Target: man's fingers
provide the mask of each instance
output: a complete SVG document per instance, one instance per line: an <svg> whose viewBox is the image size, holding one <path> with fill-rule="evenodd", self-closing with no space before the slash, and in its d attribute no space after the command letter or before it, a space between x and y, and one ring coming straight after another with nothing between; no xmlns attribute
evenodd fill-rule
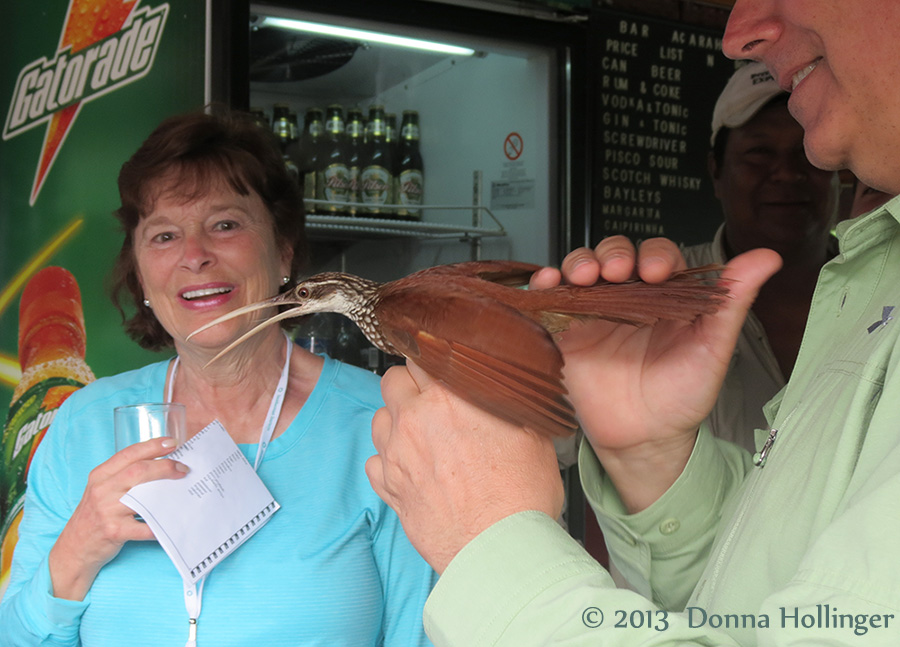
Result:
<svg viewBox="0 0 900 647"><path fill-rule="evenodd" d="M375 412L372 421L372 438L375 449L379 453L385 449L390 435L392 420L391 415L386 407L382 407Z"/></svg>
<svg viewBox="0 0 900 647"><path fill-rule="evenodd" d="M579 248L569 253L564 259L561 265L561 269L564 280L568 283L574 285L588 286L595 284L600 276L601 265L596 256L594 251L588 248Z"/></svg>
<svg viewBox="0 0 900 647"><path fill-rule="evenodd" d="M728 281L731 298L743 307L749 309L762 285L782 267L781 257L775 251L760 248L746 252L732 259L727 265L721 277Z"/></svg>
<svg viewBox="0 0 900 647"><path fill-rule="evenodd" d="M408 360L407 365L408 373L415 386L417 392L411 395L418 395L418 393L422 393L433 384L434 384L435 380L413 362Z"/></svg>
<svg viewBox="0 0 900 647"><path fill-rule="evenodd" d="M626 236L611 236L602 240L595 248L593 253L596 260L599 264L600 274L605 281L620 282L631 279L635 276L635 266L637 254L633 244Z"/></svg>
<svg viewBox="0 0 900 647"><path fill-rule="evenodd" d="M685 269L686 265L680 250L676 244L669 239L661 238L653 238L642 242L639 249L638 264L638 274L642 280L652 283L664 281L675 271Z"/></svg>
<svg viewBox="0 0 900 647"><path fill-rule="evenodd" d="M366 460L365 467L365 472L373 489L380 498L390 505L390 503L386 497L384 482L383 460L380 455L375 455Z"/></svg>
<svg viewBox="0 0 900 647"><path fill-rule="evenodd" d="M716 314L712 315L710 321L716 320L716 337L725 336L727 343L722 342L730 349L738 335L748 312L752 305L760 288L781 266L781 258L776 252L766 249L756 249L737 256L729 262L722 274L722 279L726 281L729 289L729 296L724 306ZM711 332L712 328L706 330Z"/></svg>
<svg viewBox="0 0 900 647"><path fill-rule="evenodd" d="M562 275L560 271L554 268L548 267L544 267L533 274L529 281L529 289L537 290L538 289L546 289L556 287L562 282Z"/></svg>

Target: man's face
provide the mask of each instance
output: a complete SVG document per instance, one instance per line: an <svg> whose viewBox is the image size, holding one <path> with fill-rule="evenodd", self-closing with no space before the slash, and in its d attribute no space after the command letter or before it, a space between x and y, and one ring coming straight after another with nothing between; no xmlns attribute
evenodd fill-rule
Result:
<svg viewBox="0 0 900 647"><path fill-rule="evenodd" d="M895 51L900 31L900 1L887 0L738 0L731 14L723 45L726 55L735 58L762 60L783 88L792 92L790 111L804 128L807 155L818 166L831 169L850 168L869 185L895 193L900 191L900 175L888 168L900 144L900 60Z"/></svg>
<svg viewBox="0 0 900 647"><path fill-rule="evenodd" d="M803 130L790 114L785 104L777 102L764 108L744 125L729 131L720 167L711 161L711 172L716 195L721 202L725 218L726 240L732 254L760 247L775 249L788 261L795 254L823 249L836 212L839 181L835 173L818 169L807 160L803 146Z"/></svg>

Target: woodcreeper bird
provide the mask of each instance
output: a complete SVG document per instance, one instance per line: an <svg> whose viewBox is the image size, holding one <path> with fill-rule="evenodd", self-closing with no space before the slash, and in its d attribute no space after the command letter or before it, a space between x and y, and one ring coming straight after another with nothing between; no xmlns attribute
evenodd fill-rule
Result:
<svg viewBox="0 0 900 647"><path fill-rule="evenodd" d="M636 280L620 283L602 282L589 287L563 285L546 290L519 290L541 266L511 261L475 261L432 267L384 284L344 273L330 272L312 276L277 296L236 309L196 330L192 335L221 322L255 310L280 306L290 307L256 326L222 351L213 361L264 327L281 320L321 312L339 313L351 319L374 346L386 353L407 358L464 399L509 422L546 435L568 435L578 426L562 380L563 358L551 335L566 330L573 320L597 318L636 325L651 325L662 319L688 321L717 310L729 290L709 274L719 267L707 266L679 272L663 283L651 284Z"/></svg>

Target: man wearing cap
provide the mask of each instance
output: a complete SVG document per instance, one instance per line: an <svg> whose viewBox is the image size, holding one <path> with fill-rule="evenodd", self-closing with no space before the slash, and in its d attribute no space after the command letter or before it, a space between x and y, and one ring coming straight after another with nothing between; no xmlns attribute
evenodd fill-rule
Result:
<svg viewBox="0 0 900 647"><path fill-rule="evenodd" d="M687 265L723 264L740 253L757 248L775 249L783 259L783 268L763 286L741 332L727 376L708 420L713 433L755 452L755 429L767 429L763 407L787 382L797 356L820 267L836 254L836 241L830 233L838 214L839 180L836 172L819 170L808 161L803 148L803 129L788 112L787 95L760 62L740 66L725 86L714 108L708 165L716 196L721 202L724 220L712 241L683 250Z"/></svg>

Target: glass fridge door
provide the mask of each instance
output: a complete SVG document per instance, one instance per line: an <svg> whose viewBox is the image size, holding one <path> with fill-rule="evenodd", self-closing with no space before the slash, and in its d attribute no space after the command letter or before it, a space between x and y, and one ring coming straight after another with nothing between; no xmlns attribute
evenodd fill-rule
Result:
<svg viewBox="0 0 900 647"><path fill-rule="evenodd" d="M569 216L559 211L567 188L557 128L567 108L560 105L559 49L509 38L483 38L426 24L414 28L263 5L251 5L250 62L250 107L262 110L270 127L285 129L272 121L274 112L296 115L295 143L285 147L309 189L309 169L318 166L318 190L307 190L308 227L317 253L337 248L330 262L385 281L430 265L479 258L501 258L548 264L554 257L560 220ZM348 114L354 109L362 118L366 142L360 149L355 193L324 171L339 155L334 137L350 142ZM371 182L372 172L361 179L376 150L382 147L380 118L369 119L382 106L388 123L393 115L394 168L386 170L395 177L407 172L386 201ZM421 159L421 204L408 209L410 164L404 164L404 115L418 118L418 148ZM328 120L329 108L341 108L343 134L335 135L334 119Z"/></svg>

